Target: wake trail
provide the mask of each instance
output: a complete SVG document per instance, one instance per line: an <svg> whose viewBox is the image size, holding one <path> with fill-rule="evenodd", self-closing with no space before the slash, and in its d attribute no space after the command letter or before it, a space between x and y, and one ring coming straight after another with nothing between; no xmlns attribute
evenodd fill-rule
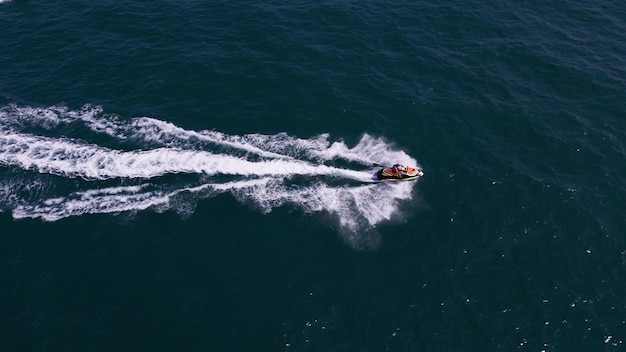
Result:
<svg viewBox="0 0 626 352"><path fill-rule="evenodd" d="M159 148L154 150L125 152L71 141L17 133L5 132L0 137L0 164L16 166L26 170L34 169L42 173L48 173L69 177L80 177L90 179L133 178L150 178L175 173L193 173L211 175L217 174L251 176L275 175L280 176L307 175L325 175L348 178L365 182L373 178L366 173L322 165L314 165L303 161L278 158L254 162L233 156L210 153L205 151Z"/></svg>
<svg viewBox="0 0 626 352"><path fill-rule="evenodd" d="M76 111L61 105L43 108L8 105L0 108L0 175L10 176L0 182L0 211L10 210L15 218L39 218L49 221L86 214L172 209L181 212L192 211L194 201L227 192L243 203L252 203L265 212L289 204L308 212L324 212L336 215L342 227L354 230L365 227L373 227L396 216L398 203L412 198L412 183L405 182L392 186L375 182L373 176L378 164L399 163L417 165L415 159L381 139L364 133L356 145L350 147L343 141L331 141L329 133L309 138L297 138L284 133L272 135L253 134L231 135L209 130L187 130L170 122L148 117L126 119L102 112L102 108L88 105ZM106 146L102 145L103 137L107 138Z"/></svg>

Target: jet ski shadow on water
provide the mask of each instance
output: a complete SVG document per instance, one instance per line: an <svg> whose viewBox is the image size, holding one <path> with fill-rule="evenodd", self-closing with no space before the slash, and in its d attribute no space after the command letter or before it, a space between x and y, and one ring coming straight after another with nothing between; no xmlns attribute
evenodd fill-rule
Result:
<svg viewBox="0 0 626 352"><path fill-rule="evenodd" d="M378 171L375 176L377 180L382 181L411 181L416 180L424 174L422 170L416 167L410 167L397 164L389 168L384 168Z"/></svg>

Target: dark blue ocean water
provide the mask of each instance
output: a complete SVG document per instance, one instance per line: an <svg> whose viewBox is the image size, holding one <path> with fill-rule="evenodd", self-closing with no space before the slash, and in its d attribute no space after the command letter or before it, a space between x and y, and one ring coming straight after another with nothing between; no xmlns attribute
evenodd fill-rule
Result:
<svg viewBox="0 0 626 352"><path fill-rule="evenodd" d="M0 1L0 351L622 351L626 337L626 191L626 12L619 2L456 1L340 2L113 1ZM420 166L426 175L417 181L394 184L372 182L372 174L381 166L398 162Z"/></svg>

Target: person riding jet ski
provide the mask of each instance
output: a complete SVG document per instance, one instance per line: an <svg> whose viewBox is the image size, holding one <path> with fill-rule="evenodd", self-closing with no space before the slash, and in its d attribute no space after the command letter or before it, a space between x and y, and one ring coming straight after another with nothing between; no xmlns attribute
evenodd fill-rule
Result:
<svg viewBox="0 0 626 352"><path fill-rule="evenodd" d="M392 167L380 169L375 176L378 180L385 181L392 181L405 180L409 181L418 179L419 177L423 176L423 172L421 169L414 167L407 167L401 164L394 164Z"/></svg>
<svg viewBox="0 0 626 352"><path fill-rule="evenodd" d="M402 178L406 171L406 167L400 164L394 164L391 169L394 175L400 178Z"/></svg>

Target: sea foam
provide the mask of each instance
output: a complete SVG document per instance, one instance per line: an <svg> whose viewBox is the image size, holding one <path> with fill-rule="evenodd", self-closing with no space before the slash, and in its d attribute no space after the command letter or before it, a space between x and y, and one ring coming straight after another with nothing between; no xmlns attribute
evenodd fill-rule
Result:
<svg viewBox="0 0 626 352"><path fill-rule="evenodd" d="M9 105L0 109L0 171L28 173L45 185L38 188L35 196L28 191L12 192L16 181L4 181L0 195L3 209L9 209L15 218L39 218L49 221L85 214L114 213L152 209L159 211L193 208L172 200L183 194L191 195L192 202L226 192L242 203L251 203L267 214L277 207L291 205L305 212L325 212L337 217L341 227L354 231L375 226L397 215L399 202L411 199L414 183L387 184L377 182L372 178L379 165L396 162L417 166L417 161L380 138L365 134L353 148L341 140L331 142L329 133L309 138L299 138L283 133L268 135L257 134L231 135L209 130L188 130L166 121L148 117L125 119L103 112L102 108L88 105L76 111L62 106L38 108ZM73 190L63 192L54 184L73 180ZM112 140L108 146L97 144L103 135ZM90 134L73 135L72 131L89 129ZM182 179L169 180L176 175L183 175Z"/></svg>

